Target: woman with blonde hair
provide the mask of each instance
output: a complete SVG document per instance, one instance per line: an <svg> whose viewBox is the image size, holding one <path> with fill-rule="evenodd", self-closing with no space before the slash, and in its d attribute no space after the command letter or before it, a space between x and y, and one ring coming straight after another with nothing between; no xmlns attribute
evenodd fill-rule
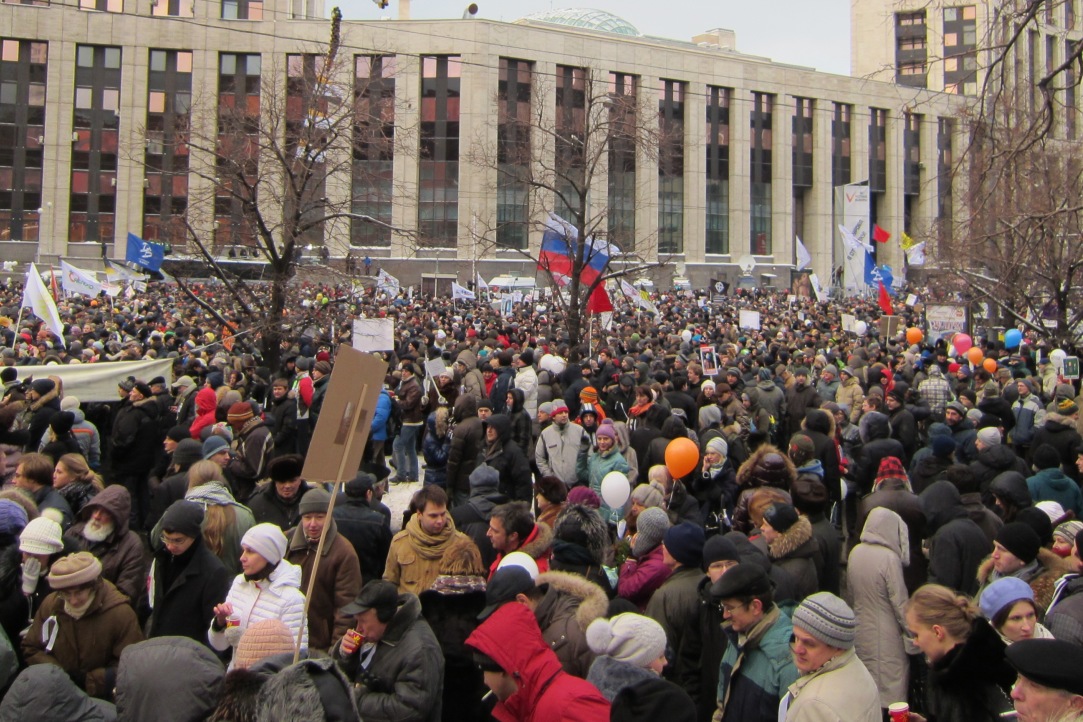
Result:
<svg viewBox="0 0 1083 722"><path fill-rule="evenodd" d="M201 528L204 541L210 551L218 557L229 572L234 575L241 573L241 540L247 530L255 525L253 514L247 507L237 502L230 491L220 466L212 461L198 461L188 469L189 485L184 498L202 505L205 513ZM150 539L156 546L161 534L161 521L152 532Z"/></svg>
<svg viewBox="0 0 1083 722"><path fill-rule="evenodd" d="M53 486L68 502L75 516L79 515L83 507L100 492L104 489L104 484L100 475L91 470L86 460L81 454L67 453L59 458L53 471Z"/></svg>
<svg viewBox="0 0 1083 722"><path fill-rule="evenodd" d="M941 585L926 584L914 592L906 606L906 621L914 642L924 655L929 666L929 673L924 704L925 717L912 712L911 720L917 722L978 722L999 720L1002 713L1012 710L1010 691L1017 675L1006 659L1004 643L969 598Z"/></svg>

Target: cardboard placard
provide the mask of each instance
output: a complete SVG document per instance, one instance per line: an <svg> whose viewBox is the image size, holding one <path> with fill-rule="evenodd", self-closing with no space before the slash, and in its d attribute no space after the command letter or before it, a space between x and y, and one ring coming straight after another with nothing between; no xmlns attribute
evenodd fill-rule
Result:
<svg viewBox="0 0 1083 722"><path fill-rule="evenodd" d="M855 332L856 317L854 315L843 313L841 316L841 327L844 332Z"/></svg>
<svg viewBox="0 0 1083 722"><path fill-rule="evenodd" d="M890 316L884 315L879 318L879 330L881 339L888 339L895 338L900 332L902 328L902 319L897 316Z"/></svg>
<svg viewBox="0 0 1083 722"><path fill-rule="evenodd" d="M1078 357L1072 356L1067 356L1063 362L1063 370L1062 375L1064 379L1074 380L1080 378L1080 361Z"/></svg>
<svg viewBox="0 0 1083 722"><path fill-rule="evenodd" d="M339 347L321 410L302 472L302 477L310 482L337 482L351 479L359 467L370 431L370 426L387 371L387 363L375 356L344 345ZM338 479L341 468L344 478Z"/></svg>

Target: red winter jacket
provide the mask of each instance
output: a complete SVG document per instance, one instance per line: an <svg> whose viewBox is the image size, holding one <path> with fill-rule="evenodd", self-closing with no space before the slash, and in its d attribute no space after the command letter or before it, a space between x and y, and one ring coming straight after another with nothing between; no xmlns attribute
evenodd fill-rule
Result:
<svg viewBox="0 0 1083 722"><path fill-rule="evenodd" d="M639 560L629 559L620 567L617 589L618 596L629 600L644 610L651 596L672 574L673 570L664 563L662 545L660 544Z"/></svg>
<svg viewBox="0 0 1083 722"><path fill-rule="evenodd" d="M189 428L192 439L200 440L201 432L205 427L213 426L216 421L216 409L218 401L215 391L209 387L204 387L197 392L196 399L197 416Z"/></svg>
<svg viewBox="0 0 1083 722"><path fill-rule="evenodd" d="M545 642L533 612L524 605L512 602L503 605L475 630L466 641L466 645L490 657L515 679L519 690L507 699L496 704L491 715L500 722L594 722L610 719L610 705L595 686L584 680L564 672L556 655Z"/></svg>

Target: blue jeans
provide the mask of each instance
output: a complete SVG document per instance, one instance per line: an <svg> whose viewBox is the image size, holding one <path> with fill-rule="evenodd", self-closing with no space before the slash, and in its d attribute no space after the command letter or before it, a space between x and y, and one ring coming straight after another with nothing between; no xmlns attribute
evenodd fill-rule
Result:
<svg viewBox="0 0 1083 722"><path fill-rule="evenodd" d="M423 424L404 424L399 434L394 440L392 450L398 479L403 480L415 481L419 479L419 465L417 453L417 441L423 430Z"/></svg>

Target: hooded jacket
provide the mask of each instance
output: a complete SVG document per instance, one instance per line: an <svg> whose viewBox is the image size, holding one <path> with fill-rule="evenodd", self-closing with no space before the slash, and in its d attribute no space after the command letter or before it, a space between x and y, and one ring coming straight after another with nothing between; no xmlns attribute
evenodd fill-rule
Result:
<svg viewBox="0 0 1083 722"><path fill-rule="evenodd" d="M54 388L33 402L28 404L24 412L24 426L29 431L30 439L26 446L27 449L35 450L39 448L40 442L48 429L50 421L55 414L60 412L60 398L61 388L57 377L50 377L54 382Z"/></svg>
<svg viewBox="0 0 1083 722"><path fill-rule="evenodd" d="M116 722L117 714L114 704L90 696L76 686L63 669L53 664L40 664L26 668L15 680L0 704L0 722L25 722L30 719L39 722Z"/></svg>
<svg viewBox="0 0 1083 722"><path fill-rule="evenodd" d="M121 656L117 679L117 693L116 708L119 722L141 722L145 720L160 722L188 722L206 719L213 711L217 703L225 672L223 665L207 647L188 638L164 637L130 645Z"/></svg>
<svg viewBox="0 0 1083 722"><path fill-rule="evenodd" d="M148 637L187 637L204 645L208 644L206 630L212 620L214 607L225 599L231 584L231 578L222 563L206 546L201 537L195 539L192 546L183 554L175 557L164 547L155 552L151 569L148 594L152 612ZM180 566L179 570L170 569L174 565Z"/></svg>
<svg viewBox="0 0 1083 722"><path fill-rule="evenodd" d="M456 357L456 361L461 364L467 369L462 378L463 394L473 397L475 401L480 401L485 395L485 384L484 379L480 371L477 367L477 359L475 354L471 349L467 349L460 352Z"/></svg>
<svg viewBox="0 0 1083 722"><path fill-rule="evenodd" d="M81 514L83 520L76 523L64 534L71 551L88 551L98 558L102 565L102 577L113 583L119 592L127 596L133 606L137 605L145 593L147 563L144 558L143 544L137 535L129 531L131 498L126 488L120 485L112 485L97 494L84 508ZM113 531L103 542L92 542L84 537L83 532L94 509L102 509L112 517L115 525Z"/></svg>
<svg viewBox="0 0 1083 722"><path fill-rule="evenodd" d="M1001 473L993 478L986 491L992 507L996 499L1001 499L1006 509L1018 511L1033 504L1028 485L1024 474L1013 470L1009 470ZM1013 520L1012 516L1004 515L1005 521L1009 522Z"/></svg>
<svg viewBox="0 0 1083 722"><path fill-rule="evenodd" d="M117 409L112 429L112 462L114 474L146 477L154 464L157 451L160 446L157 422L158 405L153 396L133 403L125 402Z"/></svg>
<svg viewBox="0 0 1083 722"><path fill-rule="evenodd" d="M457 506L450 512L456 528L474 541L480 552L486 570L495 562L496 554L488 537L487 532L492 511L496 506L509 502L508 497L498 489L498 479L493 479L486 475L479 473L470 480L470 495L466 503Z"/></svg>
<svg viewBox="0 0 1083 722"><path fill-rule="evenodd" d="M799 516L796 522L768 545L769 556L774 566L778 567L790 574L797 586L796 593L800 599L819 591L818 570L824 563L820 553L820 548L812 533L811 524L806 516Z"/></svg>
<svg viewBox="0 0 1083 722"><path fill-rule="evenodd" d="M231 647L235 649L245 629L256 622L268 619L280 619L289 629L295 640L298 631L302 630L301 651L308 649L308 630L304 615L304 595L300 589L302 573L298 566L283 560L277 564L268 577L260 580L250 581L241 573L235 577L225 600L233 605L233 615L239 618L240 626L218 631L211 625L208 636L211 647L219 651L225 651Z"/></svg>
<svg viewBox="0 0 1083 722"><path fill-rule="evenodd" d="M49 595L38 610L22 644L24 659L28 665L55 664L74 678L85 678L83 689L92 696L110 700L115 685L116 673L121 654L126 647L143 640L143 635L127 597L122 594L107 580L99 579L93 600L81 619L74 619L65 610L65 604L55 592ZM48 619L50 627L56 625L55 641L42 631Z"/></svg>
<svg viewBox="0 0 1083 722"><path fill-rule="evenodd" d="M360 718L366 722L440 722L443 689L444 655L432 630L422 616L421 605L416 595L407 593L399 595L396 611L382 637L377 643L365 677L358 677L359 657L357 653L344 658L337 644L332 655L341 665L348 678L355 679L355 697Z"/></svg>
<svg viewBox="0 0 1083 722"><path fill-rule="evenodd" d="M880 691L880 706L885 708L892 703L907 698L909 669L909 661L903 640L908 632L905 616L905 607L909 597L903 573L911 558L908 528L899 515L884 507L872 510L861 533L861 541L850 553L846 572L850 599L857 619L855 649Z"/></svg>
<svg viewBox="0 0 1083 722"><path fill-rule="evenodd" d="M617 595L637 605L641 610L645 610L652 595L672 575L673 570L664 563L662 544L660 543L638 559L628 558L620 568L617 589Z"/></svg>
<svg viewBox="0 0 1083 722"><path fill-rule="evenodd" d="M201 440L201 433L204 428L211 426L216 422L215 416L218 400L215 391L209 387L204 387L196 393L196 417L189 428L192 438L197 440Z"/></svg>
<svg viewBox="0 0 1083 722"><path fill-rule="evenodd" d="M536 415L532 416L524 412L524 391L519 388L513 388L508 391L513 401L512 405L506 412L511 420L511 437L523 452L525 458L530 459L534 454L533 434L533 419Z"/></svg>
<svg viewBox="0 0 1083 722"><path fill-rule="evenodd" d="M967 595L974 595L978 590L977 569L981 562L992 550L992 544L976 523L972 520L962 502L957 488L948 481L937 481L919 495L926 517L926 537L930 539L928 556L929 560L929 582L941 584Z"/></svg>
<svg viewBox="0 0 1083 722"><path fill-rule="evenodd" d="M889 456L893 456L905 462L906 455L904 447L898 440L891 438L891 427L887 415L877 412L869 412L861 417L859 424L860 435L863 443L856 454L854 467L851 472L851 476L857 483L863 494L871 491L882 460Z"/></svg>
<svg viewBox="0 0 1083 722"><path fill-rule="evenodd" d="M309 602L308 626L310 638L310 649L325 651L353 625L355 619L350 615L342 615L337 611L356 599L362 587L362 577L358 557L352 545L339 534L334 519L325 517L327 528L315 585ZM299 525L289 535L289 545L285 560L300 567L302 572L301 589L307 593L316 556L316 545L307 539L303 527Z"/></svg>
<svg viewBox="0 0 1083 722"><path fill-rule="evenodd" d="M532 497L532 477L529 464L520 447L511 437L511 418L504 414L497 414L484 421L483 428L491 427L496 430L497 438L495 442L486 444L477 463L484 463L497 470L500 476L499 490L511 499L517 501L530 501Z"/></svg>
<svg viewBox="0 0 1083 722"><path fill-rule="evenodd" d="M449 417L446 430L442 436L437 433L436 421L436 410L428 414L425 424L425 431L422 443L422 450L425 463L423 484L435 484L441 487L446 487L448 456L449 458L452 431Z"/></svg>
<svg viewBox="0 0 1083 722"><path fill-rule="evenodd" d="M392 538L388 519L381 513L372 507L365 499L341 495L332 514L339 534L352 544L358 558L362 577L362 581L382 578Z"/></svg>
<svg viewBox="0 0 1083 722"><path fill-rule="evenodd" d="M515 374L514 383L514 388L522 390L524 397L523 406L527 413L531 419L535 418L537 414L538 398L538 389L539 383L537 373L531 365L526 365L519 368Z"/></svg>
<svg viewBox="0 0 1083 722"><path fill-rule="evenodd" d="M1027 479L1027 485L1032 501L1036 504L1042 501L1053 501L1059 503L1066 512L1071 510L1078 519L1083 513L1083 495L1077 482L1065 475L1059 467L1042 470Z"/></svg>
<svg viewBox="0 0 1083 722"><path fill-rule="evenodd" d="M72 432L80 446L89 466L93 469L99 469L101 465L101 446L100 435L97 427L86 420L84 412L80 409L76 408L70 410L74 417Z"/></svg>
<svg viewBox="0 0 1083 722"><path fill-rule="evenodd" d="M1048 444L1058 451L1062 469L1072 480L1079 481L1079 473L1075 463L1079 454L1083 452L1083 440L1072 421L1056 413L1048 413L1045 424L1036 430L1031 445L1031 453L1043 444Z"/></svg>
<svg viewBox="0 0 1083 722"><path fill-rule="evenodd" d="M978 451L976 460L970 464L970 468L977 479L984 503L992 508L993 502L990 487L994 479L999 475L1008 471L1018 472L1024 480L1031 473L1025 461L1015 453L1010 446L1003 444L997 444Z"/></svg>
<svg viewBox="0 0 1083 722"><path fill-rule="evenodd" d="M909 544L909 564L905 566L903 573L907 589L910 594L926 582L928 571L928 562L922 551L922 540L932 533L927 531L926 516L921 499L908 488L904 479L889 478L881 481L873 493L865 497L859 502L856 529L862 530L872 512L880 506L892 511L901 517L906 525Z"/></svg>
<svg viewBox="0 0 1083 722"><path fill-rule="evenodd" d="M496 704L491 715L500 722L548 722L555 719L564 722L594 722L610 718L610 704L592 684L564 672L556 655L546 646L533 614L522 604L505 604L493 613L467 640L467 645L490 657L515 679L518 686L517 692Z"/></svg>
<svg viewBox="0 0 1083 722"><path fill-rule="evenodd" d="M535 608L534 613L546 644L557 656L566 673L585 679L595 658L586 640L586 630L592 621L607 614L608 600L602 588L578 575L556 571L547 571L537 577L536 586L544 590L544 595Z"/></svg>
<svg viewBox="0 0 1083 722"><path fill-rule="evenodd" d="M453 408L454 426L448 456L446 480L448 492L468 493L469 489L469 478L471 473L477 466L477 459L485 447L485 436L481 420L477 416L477 400L470 394L463 394L456 401Z"/></svg>

